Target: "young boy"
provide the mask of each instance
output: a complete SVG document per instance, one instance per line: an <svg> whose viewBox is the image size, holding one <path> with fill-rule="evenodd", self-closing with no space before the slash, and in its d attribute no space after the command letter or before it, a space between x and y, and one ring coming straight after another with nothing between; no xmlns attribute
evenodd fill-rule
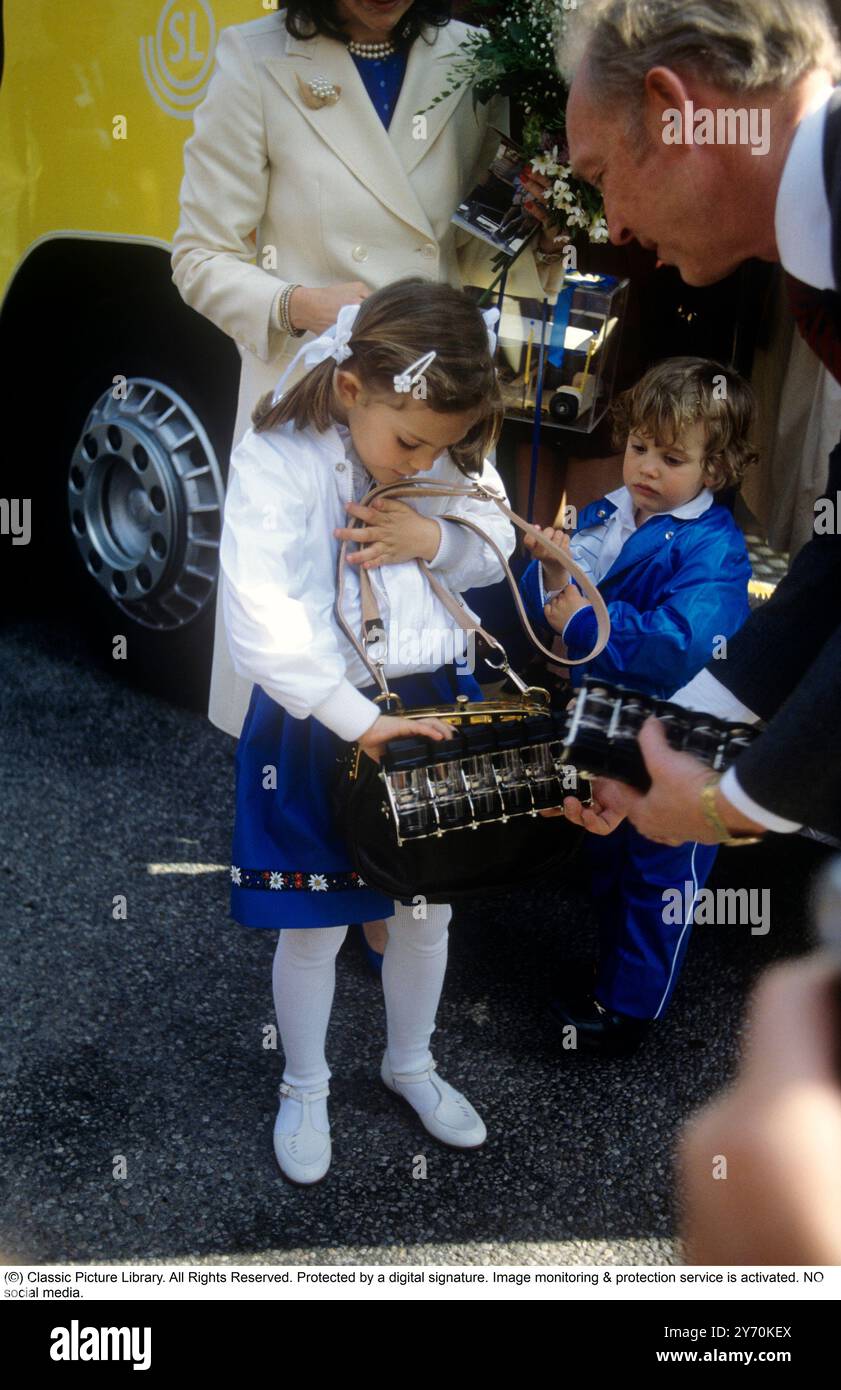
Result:
<svg viewBox="0 0 841 1390"><path fill-rule="evenodd" d="M598 586L608 607L612 626L609 643L596 660L568 672L574 688L585 674L667 699L720 652L726 656L726 641L748 617L748 583L751 571L744 539L728 510L715 502L715 492L737 485L757 454L749 440L755 409L751 388L732 370L708 360L685 357L662 361L613 404L614 443L625 448L622 486L584 509L572 540L551 528L545 534L568 548ZM593 991L551 1001L551 1013L562 1026L575 1025L579 1046L611 1055L628 1055L639 1045L652 1022L662 1016L676 984L691 930L694 902L683 923L664 922L664 891L676 887L698 894L711 870L718 847L689 842L673 847L647 840L625 821L611 835L585 837L601 939ZM569 658L585 656L595 640L596 624L592 609L562 566L551 560L537 538L525 538L534 558L522 577L521 590L532 622L561 636Z"/></svg>

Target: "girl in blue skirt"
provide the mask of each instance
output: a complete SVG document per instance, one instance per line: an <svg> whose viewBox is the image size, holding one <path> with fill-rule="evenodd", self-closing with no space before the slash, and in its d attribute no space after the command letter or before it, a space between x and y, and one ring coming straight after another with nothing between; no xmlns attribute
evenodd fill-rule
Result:
<svg viewBox="0 0 841 1390"><path fill-rule="evenodd" d="M415 562L421 558L454 595L503 577L496 555L476 534L440 516L445 511L479 520L506 556L514 549L514 530L493 503L463 498L378 499L366 508L358 501L374 486L420 475L451 484L479 479L505 497L499 476L486 458L498 435L503 412L492 359L496 310L483 314L463 292L413 276L374 292L359 305L345 305L332 329L304 346L274 390L257 404L251 427L232 454L220 554L223 613L234 665L255 684L237 750L231 903L233 917L244 926L281 928L273 968L273 992L285 1060L273 1146L282 1171L296 1182L316 1182L325 1175L331 1160L325 1039L334 990L336 956L352 921L387 918L388 938L382 969L388 1040L380 1071L383 1082L412 1105L428 1131L447 1144L470 1149L483 1143L487 1130L473 1106L437 1074L429 1046L446 967L450 907L428 904L424 919L368 887L353 869L333 815L330 796L343 746L355 740L376 762L390 739L417 731L436 739L451 737L451 727L439 719L413 721L381 714L369 669L335 618L337 559L342 538L360 542L349 558L341 600L351 630L362 634L359 566L368 570L387 635L384 674L407 708L452 702L459 692L481 699L480 686L441 655L460 652L464 635ZM283 383L301 357L312 370L283 395ZM365 524L349 531L354 516Z"/></svg>

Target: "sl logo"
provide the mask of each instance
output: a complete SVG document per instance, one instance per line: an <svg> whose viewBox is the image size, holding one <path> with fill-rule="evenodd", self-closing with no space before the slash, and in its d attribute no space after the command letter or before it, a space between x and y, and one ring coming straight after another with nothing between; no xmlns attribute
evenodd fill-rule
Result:
<svg viewBox="0 0 841 1390"><path fill-rule="evenodd" d="M216 38L214 16L208 0L167 0L160 14L154 35L140 39L140 62L145 83L155 102L169 115L179 119L189 120L205 94L212 66Z"/></svg>

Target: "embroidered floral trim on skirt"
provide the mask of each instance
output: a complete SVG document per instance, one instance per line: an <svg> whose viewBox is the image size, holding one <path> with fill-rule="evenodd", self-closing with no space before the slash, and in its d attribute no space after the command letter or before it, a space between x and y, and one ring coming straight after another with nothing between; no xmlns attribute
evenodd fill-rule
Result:
<svg viewBox="0 0 841 1390"><path fill-rule="evenodd" d="M255 683L236 752L236 801L231 873L231 914L238 923L250 927L285 928L324 927L393 916L394 901L368 887L352 866L332 813L332 790L346 743L314 718L294 719ZM480 701L482 692L474 677L448 665L434 672L396 678L388 683L408 708L453 702L458 693ZM371 699L379 690L373 685L362 690Z"/></svg>

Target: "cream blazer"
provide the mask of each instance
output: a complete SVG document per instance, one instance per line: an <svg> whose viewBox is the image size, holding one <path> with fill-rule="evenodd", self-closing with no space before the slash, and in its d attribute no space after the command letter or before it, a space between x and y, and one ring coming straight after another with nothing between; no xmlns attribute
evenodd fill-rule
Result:
<svg viewBox="0 0 841 1390"><path fill-rule="evenodd" d="M452 225L451 214L487 168L496 150L497 130L508 131L508 102L498 98L474 111L469 89L455 90L415 120L446 87L446 76L470 27L454 20L436 32L431 45L419 37L410 50L404 79L389 129L384 128L345 45L323 36L300 42L286 32L284 10L219 32L213 76L185 146L179 222L172 248L173 279L184 300L234 339L243 358L233 445L243 437L258 398L276 383L286 364L311 334L299 339L282 333L273 323L273 303L284 282L321 287L357 279L374 289L412 273L455 285L491 283L490 247ZM251 687L234 673L218 601L209 718L238 738ZM538 298L558 288L558 268L538 268L528 250L511 269L510 291ZM300 89L319 75L342 89L337 104L312 109Z"/></svg>

